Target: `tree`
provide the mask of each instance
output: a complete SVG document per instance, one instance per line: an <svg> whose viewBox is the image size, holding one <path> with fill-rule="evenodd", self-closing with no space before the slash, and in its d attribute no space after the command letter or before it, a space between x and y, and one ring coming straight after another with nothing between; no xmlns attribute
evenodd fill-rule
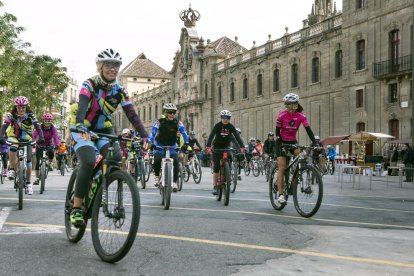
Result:
<svg viewBox="0 0 414 276"><path fill-rule="evenodd" d="M60 64L61 60L45 55L37 55L29 49L31 43L22 42L18 37L24 28L16 26L17 19L13 14L4 13L0 18L0 56L0 89L1 93L0 102L0 114L4 114L5 111L10 110L13 104L12 101L17 95L23 95L29 98L31 108L37 114L41 114L47 109L59 106L59 95L62 94L68 85L69 79ZM0 0L0 8L4 5Z"/></svg>

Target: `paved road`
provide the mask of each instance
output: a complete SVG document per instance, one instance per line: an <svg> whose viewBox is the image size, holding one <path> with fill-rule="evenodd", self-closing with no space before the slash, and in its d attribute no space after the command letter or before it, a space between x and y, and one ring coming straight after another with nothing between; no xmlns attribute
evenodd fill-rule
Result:
<svg viewBox="0 0 414 276"><path fill-rule="evenodd" d="M263 177L244 177L235 194L231 195L230 206L224 206L211 195L211 175L206 167L201 184L185 183L183 191L173 195L170 211L162 210L157 190L152 187L152 178L148 189L140 190L141 202L141 218L138 236L129 254L119 263L112 265L101 262L94 251L89 231L78 245L69 243L64 233L63 214L63 202L68 176L62 177L53 172L49 177L45 194L40 195L37 190L33 196L25 196L24 209L17 211L17 196L9 181L0 186L0 275L66 275L77 273L96 275L113 275L118 272L124 275L284 275L388 275L414 275L414 255L412 249L414 242L414 190L412 184L405 184L403 189L397 187L396 179L387 187L384 178L374 178L372 192L368 188L367 178L362 178L361 190L353 189L349 183L345 183L342 190L336 176L324 176L324 203L313 219L304 219L298 215L291 201L282 212L273 210L268 199L268 188Z"/></svg>

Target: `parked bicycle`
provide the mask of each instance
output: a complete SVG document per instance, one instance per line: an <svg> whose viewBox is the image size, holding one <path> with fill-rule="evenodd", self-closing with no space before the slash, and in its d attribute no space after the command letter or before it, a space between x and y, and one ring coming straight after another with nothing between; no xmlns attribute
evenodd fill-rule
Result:
<svg viewBox="0 0 414 276"><path fill-rule="evenodd" d="M47 146L39 146L39 150L43 151L42 152L42 154L39 165L39 169L40 189L40 194L44 194L43 193L45 189L45 182L47 178L49 171L49 158L47 154L48 151L53 150L54 150L54 146L53 145L49 145Z"/></svg>
<svg viewBox="0 0 414 276"><path fill-rule="evenodd" d="M159 178L161 182L158 186L161 197L161 203L164 207L165 211L169 209L171 201L171 197L173 177L173 169L174 171L173 159L170 154L171 146L156 146L155 148L159 150L165 150L165 155L162 159L161 164L161 168ZM181 148L177 147L173 150L177 151ZM180 179L177 180L180 181Z"/></svg>
<svg viewBox="0 0 414 276"><path fill-rule="evenodd" d="M66 234L69 241L75 243L81 240L85 232L87 221L91 218L91 225L92 243L97 254L103 261L112 263L121 260L129 251L136 237L138 229L140 217L140 199L138 189L133 179L128 173L121 170L119 162L110 159L114 154L114 146L115 141L131 141L131 139L124 138L114 135L90 132L93 140L103 137L109 139L110 143L107 157L98 159L93 170L93 177L89 183L88 192L83 204L85 225L79 228L74 227L70 221L70 214L73 207L73 203L76 179L79 168L76 168L72 173L68 186L65 203L65 220Z"/></svg>
<svg viewBox="0 0 414 276"><path fill-rule="evenodd" d="M281 149L285 151L286 161L288 165L285 171L283 186L283 191L287 200L289 195L293 195L294 206L300 215L308 218L314 215L318 210L321 204L323 195L323 188L322 177L319 171L312 165L307 164L307 157L311 150L315 149L315 147L304 146L300 145L283 144ZM277 178L278 170L277 166L272 166L269 181L269 195L271 204L273 208L280 211L286 206L286 203L280 204L277 199ZM295 149L298 148L302 151L296 156L290 154L291 149Z"/></svg>
<svg viewBox="0 0 414 276"><path fill-rule="evenodd" d="M26 195L27 193L26 178L27 162L27 158L28 146L32 146L37 142L33 141L25 141L15 142L5 141L10 146L14 145L17 146L17 150L18 168L16 168L16 176L14 180L14 186L18 194L18 209L22 211L23 205L23 190Z"/></svg>

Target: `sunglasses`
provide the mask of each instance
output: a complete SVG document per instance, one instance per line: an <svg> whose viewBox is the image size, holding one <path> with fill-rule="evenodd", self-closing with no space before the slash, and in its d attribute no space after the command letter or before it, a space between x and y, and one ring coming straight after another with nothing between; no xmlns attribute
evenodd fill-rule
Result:
<svg viewBox="0 0 414 276"><path fill-rule="evenodd" d="M166 111L167 114L176 114L176 111Z"/></svg>
<svg viewBox="0 0 414 276"><path fill-rule="evenodd" d="M119 69L121 65L120 63L114 62L105 62L104 65L106 68L111 69Z"/></svg>
<svg viewBox="0 0 414 276"><path fill-rule="evenodd" d="M26 109L26 106L16 106L17 109Z"/></svg>
<svg viewBox="0 0 414 276"><path fill-rule="evenodd" d="M229 119L232 117L228 116L221 116L221 119L231 120Z"/></svg>
<svg viewBox="0 0 414 276"><path fill-rule="evenodd" d="M298 103L287 103L286 106L298 106Z"/></svg>
<svg viewBox="0 0 414 276"><path fill-rule="evenodd" d="M44 123L51 123L53 121L51 120L43 120Z"/></svg>

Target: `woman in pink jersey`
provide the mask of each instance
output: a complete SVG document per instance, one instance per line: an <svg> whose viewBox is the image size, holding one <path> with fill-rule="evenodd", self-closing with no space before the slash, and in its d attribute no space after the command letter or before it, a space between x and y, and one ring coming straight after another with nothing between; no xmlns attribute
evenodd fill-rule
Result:
<svg viewBox="0 0 414 276"><path fill-rule="evenodd" d="M277 176L278 190L278 202L282 204L287 202L283 193L283 182L286 165L286 157L282 148L282 144L297 144L297 132L301 124L304 126L309 137L312 141L312 144L316 144L314 135L310 127L306 116L302 113L303 107L299 103L299 95L290 92L289 94L285 95L283 99L286 109L280 112L277 117L276 126L276 152L279 171ZM292 153L296 155L300 154L300 149L297 149Z"/></svg>

